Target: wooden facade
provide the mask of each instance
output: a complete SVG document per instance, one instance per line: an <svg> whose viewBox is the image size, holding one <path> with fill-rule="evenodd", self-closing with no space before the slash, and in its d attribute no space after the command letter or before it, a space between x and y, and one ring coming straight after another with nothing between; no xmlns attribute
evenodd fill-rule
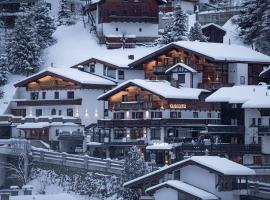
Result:
<svg viewBox="0 0 270 200"><path fill-rule="evenodd" d="M154 23L158 23L158 19L159 5L160 1L156 0L136 0L138 1L130 0L105 0L100 3L99 20L98 24L99 23L121 22L137 22Z"/></svg>
<svg viewBox="0 0 270 200"><path fill-rule="evenodd" d="M211 24L211 25L203 27L202 28L203 35L207 36L209 38L208 42L221 43L223 43L223 37L225 36L226 32L225 30L220 28L217 26L213 24Z"/></svg>

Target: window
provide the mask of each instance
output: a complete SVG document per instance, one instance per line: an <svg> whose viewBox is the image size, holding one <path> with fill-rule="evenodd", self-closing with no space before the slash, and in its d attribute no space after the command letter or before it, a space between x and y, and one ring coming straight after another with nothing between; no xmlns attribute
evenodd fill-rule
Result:
<svg viewBox="0 0 270 200"><path fill-rule="evenodd" d="M118 79L120 80L124 80L124 70L118 70Z"/></svg>
<svg viewBox="0 0 270 200"><path fill-rule="evenodd" d="M35 100L39 99L39 93L37 92L31 92L30 95L31 100Z"/></svg>
<svg viewBox="0 0 270 200"><path fill-rule="evenodd" d="M132 119L143 119L143 112L132 112Z"/></svg>
<svg viewBox="0 0 270 200"><path fill-rule="evenodd" d="M139 94L135 94L135 101L140 101L140 95Z"/></svg>
<svg viewBox="0 0 270 200"><path fill-rule="evenodd" d="M189 57L185 57L184 62L185 64L189 65L190 63L190 58Z"/></svg>
<svg viewBox="0 0 270 200"><path fill-rule="evenodd" d="M199 118L199 113L197 112L193 112L193 118Z"/></svg>
<svg viewBox="0 0 270 200"><path fill-rule="evenodd" d="M118 112L114 113L114 119L124 119L125 117L124 112Z"/></svg>
<svg viewBox="0 0 270 200"><path fill-rule="evenodd" d="M42 99L46 99L46 92L42 92Z"/></svg>
<svg viewBox="0 0 270 200"><path fill-rule="evenodd" d="M127 102L128 100L128 96L126 95L122 95L122 102Z"/></svg>
<svg viewBox="0 0 270 200"><path fill-rule="evenodd" d="M36 109L36 117L42 116L42 109Z"/></svg>
<svg viewBox="0 0 270 200"><path fill-rule="evenodd" d="M55 131L55 135L58 136L60 132L59 129L56 129Z"/></svg>
<svg viewBox="0 0 270 200"><path fill-rule="evenodd" d="M232 108L235 109L237 109L237 104L232 104Z"/></svg>
<svg viewBox="0 0 270 200"><path fill-rule="evenodd" d="M160 128L154 128L150 129L150 132L151 140L160 140L161 138L161 133Z"/></svg>
<svg viewBox="0 0 270 200"><path fill-rule="evenodd" d="M151 118L162 118L162 112L151 112Z"/></svg>
<svg viewBox="0 0 270 200"><path fill-rule="evenodd" d="M114 132L114 139L121 139L125 137L126 137L126 129L115 129Z"/></svg>
<svg viewBox="0 0 270 200"><path fill-rule="evenodd" d="M142 28L139 28L139 32L142 32Z"/></svg>
<svg viewBox="0 0 270 200"><path fill-rule="evenodd" d="M58 115L61 116L62 114L62 110L58 110Z"/></svg>
<svg viewBox="0 0 270 200"><path fill-rule="evenodd" d="M238 125L238 120L236 119L231 119L231 125Z"/></svg>
<svg viewBox="0 0 270 200"><path fill-rule="evenodd" d="M95 73L95 64L90 64L90 73Z"/></svg>
<svg viewBox="0 0 270 200"><path fill-rule="evenodd" d="M170 112L170 118L175 118L173 119L177 118L181 118L181 112L179 112L173 111L175 112Z"/></svg>
<svg viewBox="0 0 270 200"><path fill-rule="evenodd" d="M119 31L118 27L116 27L115 30L118 31Z"/></svg>
<svg viewBox="0 0 270 200"><path fill-rule="evenodd" d="M53 108L51 111L51 115L56 115L56 109Z"/></svg>
<svg viewBox="0 0 270 200"><path fill-rule="evenodd" d="M108 114L108 109L104 109L104 117L108 117L109 113Z"/></svg>
<svg viewBox="0 0 270 200"><path fill-rule="evenodd" d="M54 92L54 99L59 99L59 92Z"/></svg>
<svg viewBox="0 0 270 200"><path fill-rule="evenodd" d="M207 113L207 118L212 118L212 113Z"/></svg>
<svg viewBox="0 0 270 200"><path fill-rule="evenodd" d="M243 85L245 84L245 76L240 76L240 84Z"/></svg>
<svg viewBox="0 0 270 200"><path fill-rule="evenodd" d="M250 125L253 126L257 125L256 124L256 118L252 118L251 121Z"/></svg>
<svg viewBox="0 0 270 200"><path fill-rule="evenodd" d="M258 122L258 126L261 126L262 124L262 118L258 118L257 120Z"/></svg>
<svg viewBox="0 0 270 200"><path fill-rule="evenodd" d="M116 15L116 11L113 10L111 11L111 15ZM117 28L118 29L118 28ZM118 30L117 30L118 31Z"/></svg>
<svg viewBox="0 0 270 200"><path fill-rule="evenodd" d="M73 117L73 109L72 108L68 108L67 111L67 116Z"/></svg>
<svg viewBox="0 0 270 200"><path fill-rule="evenodd" d="M186 83L185 82L185 74L178 74L178 80L180 84Z"/></svg>
<svg viewBox="0 0 270 200"><path fill-rule="evenodd" d="M70 99L74 99L74 91L68 91L67 94L67 98Z"/></svg>

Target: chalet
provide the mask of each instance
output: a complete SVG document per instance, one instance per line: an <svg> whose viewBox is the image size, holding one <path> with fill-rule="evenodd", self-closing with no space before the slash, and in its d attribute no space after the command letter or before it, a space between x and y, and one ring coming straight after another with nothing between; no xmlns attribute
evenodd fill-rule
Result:
<svg viewBox="0 0 270 200"><path fill-rule="evenodd" d="M197 6L204 4L209 2L209 0L167 0L167 3L162 7L163 12L172 12L174 9L176 5L181 5L181 7L185 12L189 13L193 13L197 10Z"/></svg>
<svg viewBox="0 0 270 200"><path fill-rule="evenodd" d="M207 98L206 99L207 102L217 102L221 103L221 123L224 125L235 125L242 128L243 132L242 133L238 132L238 134L242 134L244 138L243 144L247 145L257 145L261 149L261 153L246 153L242 158L245 164L254 164L269 163L270 145L269 129L270 125L270 106L269 101L270 103L269 92L270 94L269 86L264 84L259 85L239 86L221 88Z"/></svg>
<svg viewBox="0 0 270 200"><path fill-rule="evenodd" d="M124 187L135 189L140 193L140 199L148 199L161 200L166 199L175 200L179 199L210 200L239 200L249 194L248 183L248 177L255 175L255 171L225 158L223 158L216 156L192 156L192 157L176 163L161 168L155 171L125 183Z"/></svg>
<svg viewBox="0 0 270 200"><path fill-rule="evenodd" d="M76 140L79 140L81 145L84 139L84 127L97 122L97 119L104 116L105 110L102 102L97 101L97 97L102 94L107 90L115 86L115 82L105 78L81 71L77 69L67 68L63 69L59 68L49 68L24 79L18 82L14 85L17 89L14 99L10 103L10 105L6 113L11 114L12 118L7 118L6 121L11 122L13 137L22 137L34 140L42 140L49 143L53 146L58 146L60 150L68 152L75 149ZM68 146L69 150L64 150Z"/></svg>
<svg viewBox="0 0 270 200"><path fill-rule="evenodd" d="M260 73L264 67L270 65L270 57L245 47L236 45L230 45L218 43L180 41L171 43L129 64L129 67L133 69L144 69L144 78L154 80L166 80L177 86L182 86L214 90L224 86L258 84L261 80L259 76Z"/></svg>
<svg viewBox="0 0 270 200"><path fill-rule="evenodd" d="M226 30L220 26L214 23L208 23L210 24L203 25L202 28L203 35L207 36L209 38L208 42L219 43L223 43L223 37L225 36L226 32Z"/></svg>
<svg viewBox="0 0 270 200"><path fill-rule="evenodd" d="M87 60L86 60L71 67L72 68L76 68L82 71L89 73L95 74L95 75L109 79L118 83L120 83L131 79L142 78L144 77L144 73L143 70L133 70L126 66L119 66L119 64L114 64L110 61L98 58L91 58Z"/></svg>
<svg viewBox="0 0 270 200"><path fill-rule="evenodd" d="M219 105L207 103L203 102L209 91L203 89L199 89L183 87L178 88L171 86L169 82L162 80L160 81L135 79L119 84L117 87L98 97L99 100L108 101L109 116L104 119L98 120L98 127L103 129L104 133L96 133L93 137L94 139L102 139L104 143L107 143L112 157L124 157L128 146L137 145L144 153L147 145L150 146L159 143L180 143L186 141L190 141L194 138L198 138L201 130L204 130L207 124L219 124L219 119L218 115ZM171 163L172 161L170 150L161 146L158 148L151 148L154 159L157 164ZM94 141L99 142L99 140Z"/></svg>
<svg viewBox="0 0 270 200"><path fill-rule="evenodd" d="M92 22L97 29L97 33L102 36L106 37L108 43L112 43L115 42L119 44L120 39L132 40L140 42L152 41L158 37L159 9L159 5L164 2L161 0L139 0L135 1L127 0L94 0L85 8L85 12L90 14ZM123 38L123 34L125 37Z"/></svg>

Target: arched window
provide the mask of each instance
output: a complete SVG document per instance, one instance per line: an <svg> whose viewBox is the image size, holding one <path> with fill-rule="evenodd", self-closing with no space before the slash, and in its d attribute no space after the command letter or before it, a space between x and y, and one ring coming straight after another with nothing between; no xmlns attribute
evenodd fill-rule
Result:
<svg viewBox="0 0 270 200"><path fill-rule="evenodd" d="M56 109L52 109L51 111L51 115L56 115Z"/></svg>

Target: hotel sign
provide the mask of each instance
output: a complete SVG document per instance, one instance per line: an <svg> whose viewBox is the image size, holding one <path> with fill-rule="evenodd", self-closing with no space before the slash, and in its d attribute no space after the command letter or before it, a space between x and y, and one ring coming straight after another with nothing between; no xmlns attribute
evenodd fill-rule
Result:
<svg viewBox="0 0 270 200"><path fill-rule="evenodd" d="M186 109L187 107L187 105L185 104L169 104L170 109Z"/></svg>

